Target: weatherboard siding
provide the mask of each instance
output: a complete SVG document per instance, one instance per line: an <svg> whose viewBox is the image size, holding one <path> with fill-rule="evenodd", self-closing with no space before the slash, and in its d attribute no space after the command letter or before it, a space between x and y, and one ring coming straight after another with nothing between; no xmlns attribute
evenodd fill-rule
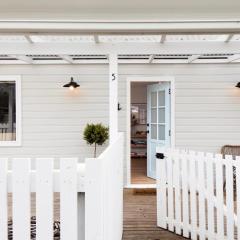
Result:
<svg viewBox="0 0 240 240"><path fill-rule="evenodd" d="M77 156L83 161L85 157L92 157L92 149L82 139L83 127L90 122L101 122L108 125L108 65L63 65L21 66L17 65L11 66L0 66L0 75L22 75L22 147L0 147L0 156L16 157ZM225 144L240 144L240 90L233 87L240 79L240 64L181 65L175 65L119 65L119 101L123 109L119 112L119 130L125 132L126 128L126 78L132 76L153 76L166 75L175 77L175 93L176 97L175 114L176 146L195 150L215 152L219 152L221 147ZM81 85L76 95L71 95L67 89L62 88L72 75ZM98 149L100 153L106 145Z"/></svg>

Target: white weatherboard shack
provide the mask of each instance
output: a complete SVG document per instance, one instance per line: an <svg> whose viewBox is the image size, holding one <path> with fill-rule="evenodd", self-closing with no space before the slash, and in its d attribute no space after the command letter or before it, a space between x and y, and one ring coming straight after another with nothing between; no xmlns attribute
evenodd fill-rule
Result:
<svg viewBox="0 0 240 240"><path fill-rule="evenodd" d="M212 14L207 11L203 1L197 5L179 5L174 1L173 5L182 8L181 16L174 11L174 21L169 21L169 15L164 13L164 9L175 9L166 2L163 9L158 3L149 2L151 9L144 3L139 4L139 12L134 11L134 3L124 7L125 0L115 6L105 1L103 6L99 8L98 15L88 11L92 8L77 2L67 17L65 10L70 3L63 1L57 8L62 20L50 19L54 1L46 6L47 11L36 13L39 7L30 2L26 11L17 11L19 3L15 2L15 8L0 3L0 85L0 230L0 240L5 240L12 234L14 240L30 240L30 230L35 231L38 240L53 239L52 223L56 220L56 206L55 201L59 201L58 209L62 240L121 240L123 235L123 188L156 188L156 210L157 226L187 238L204 240L209 239L240 239L240 157L219 154L224 145L240 146L240 33L239 22L231 19L238 16L238 4L221 4L218 11L211 6ZM93 158L93 147L87 145L83 138L83 130L88 123L101 123L109 128L109 141L97 149L97 158ZM36 231L31 228L29 220L32 216L36 216ZM71 79L76 83L68 88L64 87ZM182 20L188 10L193 10L186 20ZM161 12L162 20L154 20ZM91 20L85 21L87 12ZM107 6L113 13L106 13ZM32 201L36 204L36 209L31 206ZM200 18L199 9L204 13ZM11 224L13 231L8 230ZM81 11L81 17L76 18Z"/></svg>

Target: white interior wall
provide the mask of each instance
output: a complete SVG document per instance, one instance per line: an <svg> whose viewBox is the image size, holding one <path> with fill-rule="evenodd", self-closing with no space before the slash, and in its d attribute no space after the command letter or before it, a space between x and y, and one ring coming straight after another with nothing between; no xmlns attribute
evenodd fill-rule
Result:
<svg viewBox="0 0 240 240"><path fill-rule="evenodd" d="M17 157L32 156L79 156L82 162L85 157L92 157L92 148L88 147L82 139L83 128L89 122L101 122L108 125L108 65L89 65L39 66L7 66L0 66L0 75L22 75L22 102L23 132L22 147L0 147L0 156ZM176 97L175 115L176 119L176 146L196 150L215 152L219 152L222 145L227 144L240 145L240 90L234 87L240 80L240 69L239 64L210 64L206 65L119 65L119 101L123 109L119 112L119 130L125 132L126 128L126 78L132 76L158 76L163 75L175 77ZM61 88L63 84L69 81L71 75L81 84L77 96L70 96L67 89Z"/></svg>
<svg viewBox="0 0 240 240"><path fill-rule="evenodd" d="M135 83L133 84L132 82L131 87L131 103L147 103L147 85L144 83Z"/></svg>

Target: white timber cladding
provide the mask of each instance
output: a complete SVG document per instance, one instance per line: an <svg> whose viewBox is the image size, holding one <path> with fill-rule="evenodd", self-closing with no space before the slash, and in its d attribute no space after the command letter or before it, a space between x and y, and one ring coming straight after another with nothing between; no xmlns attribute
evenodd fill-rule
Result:
<svg viewBox="0 0 240 240"><path fill-rule="evenodd" d="M21 75L22 81L22 146L14 148L0 147L0 157L79 157L80 161L84 161L84 157L93 157L93 146L88 146L83 139L83 130L86 124L91 122L109 125L109 69L107 65L85 65L81 66L68 65L60 66L56 65L50 66L25 66L8 65L0 67L0 75ZM240 144L240 91L234 86L239 82L240 68L238 64L231 65L225 64L177 65L119 65L118 95L122 110L118 112L119 131L126 132L126 81L127 77L170 76L175 77L175 131L176 147L187 148L197 151L219 152L222 145L229 144ZM73 94L61 86L69 81L71 76L82 86ZM100 154L107 144L97 149Z"/></svg>

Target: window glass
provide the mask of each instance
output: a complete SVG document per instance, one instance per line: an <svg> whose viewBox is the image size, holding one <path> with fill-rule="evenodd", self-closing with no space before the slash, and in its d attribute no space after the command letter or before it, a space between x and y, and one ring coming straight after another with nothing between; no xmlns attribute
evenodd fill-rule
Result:
<svg viewBox="0 0 240 240"><path fill-rule="evenodd" d="M0 141L16 141L16 83L13 81L0 81Z"/></svg>

